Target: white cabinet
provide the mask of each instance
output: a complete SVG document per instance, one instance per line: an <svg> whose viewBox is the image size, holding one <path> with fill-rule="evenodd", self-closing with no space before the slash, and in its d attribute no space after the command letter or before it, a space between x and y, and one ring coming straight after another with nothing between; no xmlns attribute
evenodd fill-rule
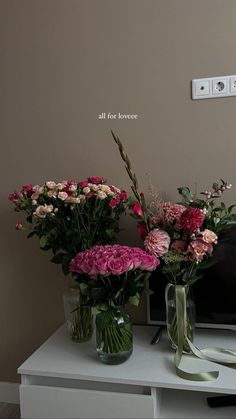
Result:
<svg viewBox="0 0 236 419"><path fill-rule="evenodd" d="M188 356L184 357L183 366L186 370L195 371L220 370L220 377L214 382L197 382L184 380L176 376L173 361L174 354L170 347L167 337L163 336L160 343L154 346L150 345L150 341L155 331L155 326L138 326L134 328L134 351L129 360L120 365L113 366L102 364L96 355L94 342L74 343L68 337L63 326L36 351L18 370L22 377L22 383L20 387L20 393L21 415L22 419L53 418L153 418L159 419L184 418L222 418L227 419L236 417L236 407L232 407L213 409L209 408L206 401L207 396L223 393L236 394L236 371ZM203 330L197 333L196 339L198 346L223 346L231 349L236 347L235 332L225 331L211 331Z"/></svg>

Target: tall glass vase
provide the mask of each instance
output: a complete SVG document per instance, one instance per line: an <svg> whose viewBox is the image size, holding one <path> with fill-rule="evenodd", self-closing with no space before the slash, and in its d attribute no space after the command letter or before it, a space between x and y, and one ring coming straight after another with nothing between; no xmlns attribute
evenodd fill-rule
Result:
<svg viewBox="0 0 236 419"><path fill-rule="evenodd" d="M176 349L178 345L179 339L181 339L181 332L183 339L183 350L188 353L191 351L188 343L186 337L192 342L194 338L195 324L195 306L191 290L191 287L185 286L180 286L178 294L177 291L177 286L172 284L167 284L165 294L166 298L166 310L167 332L171 342L172 347Z"/></svg>
<svg viewBox="0 0 236 419"><path fill-rule="evenodd" d="M93 319L91 306L84 304L81 300L80 292L78 288L71 287L63 295L64 308L66 323L67 331L72 340L76 342L83 342L88 340L92 337L93 329Z"/></svg>
<svg viewBox="0 0 236 419"><path fill-rule="evenodd" d="M132 353L133 349L133 338L131 318L122 305L118 307L109 307L109 309L105 311L101 311L96 317L96 341L97 353L102 362L108 364L118 364L122 363L128 359Z"/></svg>

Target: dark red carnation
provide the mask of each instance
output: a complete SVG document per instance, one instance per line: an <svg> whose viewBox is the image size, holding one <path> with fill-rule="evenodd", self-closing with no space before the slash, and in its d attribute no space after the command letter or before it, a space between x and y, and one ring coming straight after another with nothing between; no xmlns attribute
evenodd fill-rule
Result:
<svg viewBox="0 0 236 419"><path fill-rule="evenodd" d="M182 214L179 221L179 227L185 231L190 233L195 231L199 229L201 226L203 222L205 217L201 209L189 207Z"/></svg>

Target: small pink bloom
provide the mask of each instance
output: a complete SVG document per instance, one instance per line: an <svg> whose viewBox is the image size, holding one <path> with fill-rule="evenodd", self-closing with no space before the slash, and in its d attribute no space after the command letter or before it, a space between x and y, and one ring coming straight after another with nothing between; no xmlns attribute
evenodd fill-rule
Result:
<svg viewBox="0 0 236 419"><path fill-rule="evenodd" d="M96 184L101 184L105 182L105 179L102 177L94 176L92 176L88 178L88 182Z"/></svg>
<svg viewBox="0 0 236 419"><path fill-rule="evenodd" d="M119 196L120 200L126 200L127 199L127 195L126 191L122 191Z"/></svg>
<svg viewBox="0 0 236 419"><path fill-rule="evenodd" d="M23 226L22 223L18 222L17 222L15 226L15 229L18 230L22 230Z"/></svg>
<svg viewBox="0 0 236 419"><path fill-rule="evenodd" d="M171 251L172 250L178 254L182 254L185 248L185 242L182 240L176 240L172 243L171 247Z"/></svg>
<svg viewBox="0 0 236 419"><path fill-rule="evenodd" d="M148 233L148 234L146 238L145 237L144 245L147 252L154 256L158 257L163 255L168 252L170 244L170 237L167 232L159 229L155 229Z"/></svg>
<svg viewBox="0 0 236 419"><path fill-rule="evenodd" d="M113 209L119 204L120 200L119 198L114 198L109 202L109 206Z"/></svg>
<svg viewBox="0 0 236 419"><path fill-rule="evenodd" d="M84 188L88 187L88 183L90 183L86 180L84 181L79 182L79 186L82 188Z"/></svg>
<svg viewBox="0 0 236 419"><path fill-rule="evenodd" d="M137 201L136 200L132 206L131 205L131 210L133 211L136 216L140 217L144 214L143 213L140 203Z"/></svg>
<svg viewBox="0 0 236 419"><path fill-rule="evenodd" d="M25 194L32 192L33 189L33 185L29 184L27 185L25 185L22 187L22 191L21 192Z"/></svg>

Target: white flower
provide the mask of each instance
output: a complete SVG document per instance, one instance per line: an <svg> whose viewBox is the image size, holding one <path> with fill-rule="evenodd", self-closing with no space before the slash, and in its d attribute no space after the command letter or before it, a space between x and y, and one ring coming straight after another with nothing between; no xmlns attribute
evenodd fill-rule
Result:
<svg viewBox="0 0 236 419"><path fill-rule="evenodd" d="M90 188L88 187L87 187L83 188L83 190L84 194L88 194L90 192Z"/></svg>
<svg viewBox="0 0 236 419"><path fill-rule="evenodd" d="M61 191L62 190L63 190L65 186L66 185L62 182L56 184L56 189Z"/></svg>
<svg viewBox="0 0 236 419"><path fill-rule="evenodd" d="M52 190L48 191L47 195L51 198L56 198L57 196L57 192L55 190Z"/></svg>
<svg viewBox="0 0 236 419"><path fill-rule="evenodd" d="M56 187L56 183L53 181L47 181L46 184L47 188L50 189L55 189Z"/></svg>
<svg viewBox="0 0 236 419"><path fill-rule="evenodd" d="M77 190L77 185L75 184L71 184L69 188L70 191L73 192Z"/></svg>
<svg viewBox="0 0 236 419"><path fill-rule="evenodd" d="M80 201L82 200L85 200L86 198L86 196L81 194L79 195Z"/></svg>
<svg viewBox="0 0 236 419"><path fill-rule="evenodd" d="M106 193L102 191L98 191L97 196L102 200L107 198L107 197Z"/></svg>
<svg viewBox="0 0 236 419"><path fill-rule="evenodd" d="M62 191L58 193L59 200L60 198L63 202L64 201L68 198L68 194L65 192Z"/></svg>
<svg viewBox="0 0 236 419"><path fill-rule="evenodd" d="M37 207L34 213L34 215L40 218L45 218L47 214L52 213L54 208L53 209L53 205L49 205L43 204L45 205L41 205Z"/></svg>

